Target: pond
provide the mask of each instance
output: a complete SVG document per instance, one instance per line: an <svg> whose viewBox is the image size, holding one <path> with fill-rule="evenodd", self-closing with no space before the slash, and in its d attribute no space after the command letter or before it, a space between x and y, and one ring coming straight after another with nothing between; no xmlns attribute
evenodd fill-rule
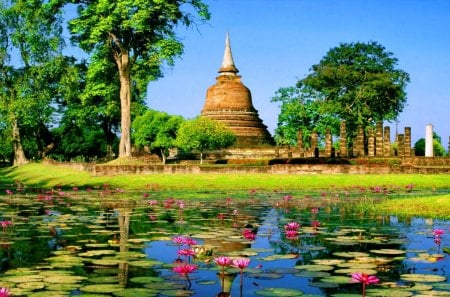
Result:
<svg viewBox="0 0 450 297"><path fill-rule="evenodd" d="M371 205L389 195L421 195L408 189L386 188L332 190L328 191L303 193L271 192L198 192L192 200L192 193L167 193L150 188L141 192L127 192L106 185L99 189L41 190L7 191L0 199L0 288L7 288L13 296L134 296L246 296L395 296L450 296L450 234L450 222L414 217L401 217L371 214Z"/></svg>

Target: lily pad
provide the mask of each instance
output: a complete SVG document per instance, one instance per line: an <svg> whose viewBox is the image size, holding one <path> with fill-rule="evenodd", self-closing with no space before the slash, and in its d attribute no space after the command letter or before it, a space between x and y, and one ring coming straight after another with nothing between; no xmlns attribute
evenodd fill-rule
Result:
<svg viewBox="0 0 450 297"><path fill-rule="evenodd" d="M402 255L406 253L407 252L403 250L393 249L379 249L375 250L370 250L370 252L375 254L392 255Z"/></svg>
<svg viewBox="0 0 450 297"><path fill-rule="evenodd" d="M408 291L401 290L395 289L373 288L369 288L365 291L367 296L387 297L407 297L415 295L412 292Z"/></svg>
<svg viewBox="0 0 450 297"><path fill-rule="evenodd" d="M259 290L255 291L255 294L261 296L274 296L289 297L302 296L303 292L299 290L294 289L282 288L266 288Z"/></svg>
<svg viewBox="0 0 450 297"><path fill-rule="evenodd" d="M446 277L438 275L426 274L404 274L400 275L400 278L405 281L418 282L441 282L446 281Z"/></svg>
<svg viewBox="0 0 450 297"><path fill-rule="evenodd" d="M158 296L158 291L153 289L145 288L127 288L125 289L113 292L114 297L115 296L122 297L154 297Z"/></svg>
<svg viewBox="0 0 450 297"><path fill-rule="evenodd" d="M172 297L186 297L195 294L195 291L180 289L178 290L163 290L159 292L160 295Z"/></svg>
<svg viewBox="0 0 450 297"><path fill-rule="evenodd" d="M111 293L117 291L123 290L123 286L116 284L92 284L94 285L89 285L81 287L80 289L82 292L95 293Z"/></svg>

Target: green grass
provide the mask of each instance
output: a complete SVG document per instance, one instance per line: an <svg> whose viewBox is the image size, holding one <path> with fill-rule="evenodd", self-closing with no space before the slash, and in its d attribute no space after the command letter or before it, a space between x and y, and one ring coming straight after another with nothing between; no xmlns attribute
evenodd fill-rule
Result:
<svg viewBox="0 0 450 297"><path fill-rule="evenodd" d="M380 174L356 175L346 174L324 175L319 174L309 175L267 174L167 174L125 175L92 177L89 173L61 166L33 163L22 166L0 169L0 182L4 185L19 181L31 187L51 188L57 186L69 187L100 186L106 183L113 187L131 190L142 190L151 186L157 186L159 190L248 190L253 189L270 191L277 190L290 190L294 191L311 190L321 190L333 188L338 188L382 186L396 186L403 188L413 183L415 189L450 189L450 176L445 174L428 175L410 174Z"/></svg>
<svg viewBox="0 0 450 297"><path fill-rule="evenodd" d="M260 191L276 191L299 192L349 188L383 186L404 188L412 183L415 190L420 190L428 195L436 190L436 194L442 191L449 193L450 187L450 176L446 174L425 175L415 174L387 174L353 175L347 174L325 175L318 174L310 175L254 174L159 174L135 175L123 175L94 177L84 171L80 171L61 166L33 163L18 167L0 169L0 189L15 189L15 182L18 181L29 187L49 189L58 186L65 188L78 187L99 187L107 183L112 188L120 188L130 191L145 191L149 189L156 189L169 195L173 192L182 191L185 198L194 197L201 197L199 193L207 194L216 191L247 191L253 189ZM416 215L420 216L450 219L450 194L426 197L391 198L374 206L376 211L402 215Z"/></svg>
<svg viewBox="0 0 450 297"><path fill-rule="evenodd" d="M422 197L390 199L376 205L376 211L382 213L387 213L399 216L409 216L430 217L450 220L450 194L445 194L445 195Z"/></svg>

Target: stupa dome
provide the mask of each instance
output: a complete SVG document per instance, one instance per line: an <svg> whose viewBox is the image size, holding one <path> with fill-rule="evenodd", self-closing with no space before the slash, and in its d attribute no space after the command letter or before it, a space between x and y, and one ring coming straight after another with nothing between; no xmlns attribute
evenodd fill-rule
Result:
<svg viewBox="0 0 450 297"><path fill-rule="evenodd" d="M219 70L219 75L216 79L216 84L208 88L205 103L200 115L222 122L226 125L233 131L237 138L236 146L251 146L265 144L272 144L272 138L266 127L258 116L258 112L253 106L251 92L241 81L241 77L237 75L238 70L234 63L228 33L226 39L224 56L222 64Z"/></svg>

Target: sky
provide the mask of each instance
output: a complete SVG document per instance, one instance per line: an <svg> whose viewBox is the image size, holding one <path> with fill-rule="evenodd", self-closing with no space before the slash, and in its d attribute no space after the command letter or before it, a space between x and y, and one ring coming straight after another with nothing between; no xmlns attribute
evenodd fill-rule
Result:
<svg viewBox="0 0 450 297"><path fill-rule="evenodd" d="M434 132L441 136L444 148L448 148L450 130L450 1L446 0L255 0L204 0L211 12L211 19L205 23L198 23L194 28L178 30L178 35L184 44L184 53L172 68L166 68L164 77L149 84L147 103L150 108L189 118L199 115L204 105L207 88L214 84L223 58L226 32L229 33L234 61L245 85L251 90L254 107L272 135L276 127L279 110L278 103L272 103L271 99L279 88L293 86L310 72L311 66L318 63L330 49L342 43L376 41L382 45L398 59L397 67L409 73L411 80L407 87L407 104L396 123L384 123L391 126L391 135L404 132L404 127L411 127L413 142L425 137L425 126L432 123Z"/></svg>

